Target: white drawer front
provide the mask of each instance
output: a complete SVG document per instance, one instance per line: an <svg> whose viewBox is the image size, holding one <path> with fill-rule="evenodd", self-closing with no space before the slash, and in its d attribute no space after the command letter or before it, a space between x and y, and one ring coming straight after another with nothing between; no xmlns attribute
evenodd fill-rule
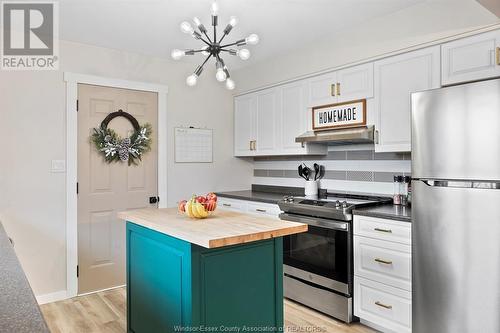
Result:
<svg viewBox="0 0 500 333"><path fill-rule="evenodd" d="M246 202L244 201L232 199L224 198L219 197L218 200L217 207L220 209L236 211L245 212L246 210Z"/></svg>
<svg viewBox="0 0 500 333"><path fill-rule="evenodd" d="M271 204L255 202L248 202L247 205L247 212L254 214L263 215L267 216L278 217L280 213L280 210L278 206L279 205Z"/></svg>
<svg viewBox="0 0 500 333"><path fill-rule="evenodd" d="M407 245L358 236L354 236L354 265L355 275L366 278L395 287L411 291L411 247Z"/></svg>
<svg viewBox="0 0 500 333"><path fill-rule="evenodd" d="M395 332L401 333L406 332L411 332L411 293L400 289L394 288L369 280L359 277L355 277L354 282L354 314L359 317Z"/></svg>
<svg viewBox="0 0 500 333"><path fill-rule="evenodd" d="M354 218L354 234L356 235L369 237L382 240L397 242L409 245L411 244L411 223L407 222L383 219L363 216L355 215Z"/></svg>

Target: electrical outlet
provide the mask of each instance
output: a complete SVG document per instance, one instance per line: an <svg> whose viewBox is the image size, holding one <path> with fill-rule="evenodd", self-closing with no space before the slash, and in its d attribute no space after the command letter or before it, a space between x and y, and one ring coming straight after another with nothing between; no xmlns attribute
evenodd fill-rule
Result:
<svg viewBox="0 0 500 333"><path fill-rule="evenodd" d="M63 173L66 171L66 167L65 160L52 160L52 164L51 171L53 173Z"/></svg>

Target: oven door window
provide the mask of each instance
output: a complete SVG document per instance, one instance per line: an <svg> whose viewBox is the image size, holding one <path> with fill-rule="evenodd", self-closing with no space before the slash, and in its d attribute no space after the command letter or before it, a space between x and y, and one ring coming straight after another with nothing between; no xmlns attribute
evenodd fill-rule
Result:
<svg viewBox="0 0 500 333"><path fill-rule="evenodd" d="M341 282L348 283L348 270L350 251L348 243L349 232L318 227L309 225L308 232L291 235L284 238L284 264L326 277Z"/></svg>

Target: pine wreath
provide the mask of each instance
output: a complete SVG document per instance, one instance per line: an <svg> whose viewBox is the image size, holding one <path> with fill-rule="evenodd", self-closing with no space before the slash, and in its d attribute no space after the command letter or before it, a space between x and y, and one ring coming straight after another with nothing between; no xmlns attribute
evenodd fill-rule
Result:
<svg viewBox="0 0 500 333"><path fill-rule="evenodd" d="M135 118L133 118L134 132L130 137L122 138L113 130L106 127L110 120L117 116L125 116L130 119L131 115L120 110L118 112L110 114L103 122L99 128L93 128L94 132L91 137L91 141L107 163L118 162L128 162L128 165L138 165L142 158L143 154L150 151L152 142L151 138L152 128L150 124L139 126Z"/></svg>

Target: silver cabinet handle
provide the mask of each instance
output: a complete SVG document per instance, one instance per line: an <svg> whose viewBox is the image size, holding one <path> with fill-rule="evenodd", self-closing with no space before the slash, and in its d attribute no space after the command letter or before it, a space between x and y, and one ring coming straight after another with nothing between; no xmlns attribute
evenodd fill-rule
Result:
<svg viewBox="0 0 500 333"><path fill-rule="evenodd" d="M378 144L379 144L379 130L375 130L375 143Z"/></svg>
<svg viewBox="0 0 500 333"><path fill-rule="evenodd" d="M375 258L374 261L380 263L387 265L392 265L393 262L389 260L379 259L381 258Z"/></svg>
<svg viewBox="0 0 500 333"><path fill-rule="evenodd" d="M231 204L223 203L222 205L226 207L231 207Z"/></svg>
<svg viewBox="0 0 500 333"><path fill-rule="evenodd" d="M374 228L375 231L387 233L392 233L392 230L390 229L388 229L376 228L378 227Z"/></svg>
<svg viewBox="0 0 500 333"><path fill-rule="evenodd" d="M496 50L496 63L499 67L500 65L500 47L497 47Z"/></svg>
<svg viewBox="0 0 500 333"><path fill-rule="evenodd" d="M340 90L340 83L337 83L336 85L337 95L340 96L341 95Z"/></svg>
<svg viewBox="0 0 500 333"><path fill-rule="evenodd" d="M377 301L374 303L378 306L388 309L392 309L392 305L387 305L378 301Z"/></svg>
<svg viewBox="0 0 500 333"><path fill-rule="evenodd" d="M263 209L254 209L258 212L263 212L264 213L268 211L264 209Z"/></svg>

